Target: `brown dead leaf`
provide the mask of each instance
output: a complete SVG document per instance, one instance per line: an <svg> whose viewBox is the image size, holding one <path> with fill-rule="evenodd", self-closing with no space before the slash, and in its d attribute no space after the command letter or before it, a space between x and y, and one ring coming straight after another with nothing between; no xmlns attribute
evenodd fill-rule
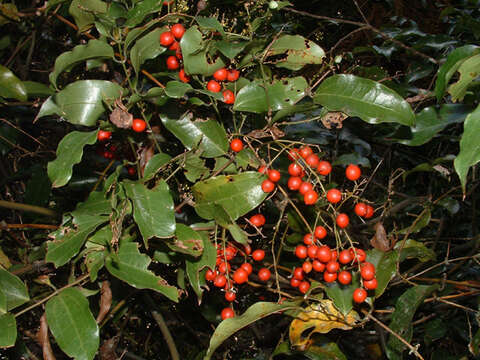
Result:
<svg viewBox="0 0 480 360"><path fill-rule="evenodd" d="M328 129L341 129L343 126L343 122L348 116L348 115L342 112L329 112L321 118L321 121L324 126Z"/></svg>
<svg viewBox="0 0 480 360"><path fill-rule="evenodd" d="M290 343L296 350L305 351L314 342L311 338L314 333L327 333L333 329L350 330L355 323L360 319L358 313L352 310L344 317L335 307L332 301L328 299L321 299L318 303L314 303L298 314L297 318L291 322L289 331ZM306 337L305 333L310 330Z"/></svg>
<svg viewBox="0 0 480 360"><path fill-rule="evenodd" d="M116 360L119 358L118 357L115 351L118 344L119 337L118 336L114 336L103 343L99 350L99 354L100 360Z"/></svg>
<svg viewBox="0 0 480 360"><path fill-rule="evenodd" d="M272 126L268 128L252 130L251 132L247 134L250 138L251 137L258 139L262 138L271 137L275 140L281 138L285 136L285 133L276 126L272 124Z"/></svg>
<svg viewBox="0 0 480 360"><path fill-rule="evenodd" d="M103 281L102 283L101 292L100 305L100 309L96 319L97 323L100 323L105 317L108 313L111 307L112 299L112 294L109 281Z"/></svg>
<svg viewBox="0 0 480 360"><path fill-rule="evenodd" d="M393 248L394 244L388 237L385 229L382 223L378 222L379 223L376 223L374 227L375 231L375 235L372 238L370 242L372 246L372 247L383 252L387 252Z"/></svg>
<svg viewBox="0 0 480 360"><path fill-rule="evenodd" d="M44 313L40 319L40 326L39 330L37 334L37 339L41 346L42 347L43 357L44 360L56 360L56 359L53 353L49 339L48 328L48 326L45 313Z"/></svg>
<svg viewBox="0 0 480 360"><path fill-rule="evenodd" d="M149 160L153 157L154 153L154 146L152 143L151 145L143 148L140 152L140 158L139 163L141 172L141 176L143 177L144 171L144 169Z"/></svg>
<svg viewBox="0 0 480 360"><path fill-rule="evenodd" d="M127 109L119 99L115 100L115 108L112 112L109 117L110 121L116 126L120 128L131 128L133 120L133 115L129 113Z"/></svg>

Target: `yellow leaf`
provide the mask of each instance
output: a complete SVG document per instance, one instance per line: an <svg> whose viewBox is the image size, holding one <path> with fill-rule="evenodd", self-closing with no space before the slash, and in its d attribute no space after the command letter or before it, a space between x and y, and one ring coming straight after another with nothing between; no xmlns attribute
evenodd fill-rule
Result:
<svg viewBox="0 0 480 360"><path fill-rule="evenodd" d="M332 301L328 299L323 299L316 303L310 305L297 315L290 325L289 334L291 346L300 351L305 351L313 342L311 336L315 333L327 333L333 329L350 330L355 323L360 319L358 313L352 310L344 317L335 307Z"/></svg>

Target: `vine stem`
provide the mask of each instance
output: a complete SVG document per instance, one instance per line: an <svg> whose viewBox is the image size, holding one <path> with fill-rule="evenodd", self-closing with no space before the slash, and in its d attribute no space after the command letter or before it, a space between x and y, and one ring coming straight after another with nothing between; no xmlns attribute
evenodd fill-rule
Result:
<svg viewBox="0 0 480 360"><path fill-rule="evenodd" d="M9 208L9 209L23 211L32 212L52 217L57 217L58 214L54 211L49 209L33 205L26 204L1 200L0 201L0 207Z"/></svg>
<svg viewBox="0 0 480 360"><path fill-rule="evenodd" d="M66 285L63 287L55 291L46 297L39 301L24 309L15 314L15 318L39 306L47 301L51 298L57 295L66 289L77 285L81 283L85 280L91 275L87 273L79 277L78 279L71 283Z"/></svg>

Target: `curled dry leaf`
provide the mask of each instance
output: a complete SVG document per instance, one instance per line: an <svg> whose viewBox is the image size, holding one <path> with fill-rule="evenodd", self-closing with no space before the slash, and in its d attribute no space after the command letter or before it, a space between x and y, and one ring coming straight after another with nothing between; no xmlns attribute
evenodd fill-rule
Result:
<svg viewBox="0 0 480 360"><path fill-rule="evenodd" d="M103 281L102 284L101 290L100 309L98 315L96 319L97 323L100 323L105 317L108 313L111 307L112 299L112 294L109 281Z"/></svg>
<svg viewBox="0 0 480 360"><path fill-rule="evenodd" d="M382 222L377 222L374 227L375 231L375 235L372 238L370 242L372 246L373 247L378 250L385 252L389 251L394 247L395 243L395 242L390 240L388 237Z"/></svg>
<svg viewBox="0 0 480 360"><path fill-rule="evenodd" d="M348 116L348 115L342 112L329 112L321 118L321 121L326 128L329 129L341 129L343 126L343 122Z"/></svg>
<svg viewBox="0 0 480 360"><path fill-rule="evenodd" d="M115 107L109 117L110 121L117 127L126 129L127 128L131 128L133 120L133 115L129 113L126 107L122 104L121 100L117 99L115 102Z"/></svg>
<svg viewBox="0 0 480 360"><path fill-rule="evenodd" d="M53 353L49 339L48 328L48 326L45 313L44 313L40 319L40 326L39 330L37 334L37 339L41 346L42 347L43 357L44 360L56 360L55 355L54 357Z"/></svg>
<svg viewBox="0 0 480 360"><path fill-rule="evenodd" d="M356 311L352 310L345 316L337 310L332 301L328 299L323 299L316 303L312 304L299 313L297 317L291 322L289 332L290 342L293 348L300 351L305 351L314 343L311 338L314 333L327 333L333 329L349 330L361 319Z"/></svg>

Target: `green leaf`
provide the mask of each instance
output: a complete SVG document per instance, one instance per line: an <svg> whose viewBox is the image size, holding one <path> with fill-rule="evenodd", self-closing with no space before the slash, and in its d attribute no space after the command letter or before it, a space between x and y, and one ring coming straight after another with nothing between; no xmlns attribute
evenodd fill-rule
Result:
<svg viewBox="0 0 480 360"><path fill-rule="evenodd" d="M317 335L315 338L315 342L304 351L295 351L291 349L291 345L289 341L285 341L279 344L275 349L272 355L274 359L279 355L303 356L311 360L347 360L346 356L342 352L336 343L332 342L326 337Z"/></svg>
<svg viewBox="0 0 480 360"><path fill-rule="evenodd" d="M65 136L60 142L57 149L57 158L49 163L47 168L49 177L52 183L52 188L61 187L67 184L71 179L73 171L73 166L81 161L83 154L83 150L84 146L94 144L97 139L97 131L86 132L72 131Z"/></svg>
<svg viewBox="0 0 480 360"><path fill-rule="evenodd" d="M400 258L400 263L406 259L417 258L420 262L425 262L436 259L436 255L433 250L429 249L422 243L408 238L405 242L397 242L395 245L395 250L399 252Z"/></svg>
<svg viewBox="0 0 480 360"><path fill-rule="evenodd" d="M117 256L109 256L106 260L106 266L108 271L114 276L134 287L140 289L152 289L164 295L171 300L177 302L178 300L178 291L175 287L171 286L162 278L156 275L148 269L148 265L151 263L151 259L146 255L139 252L137 244L133 242L126 242L121 245Z"/></svg>
<svg viewBox="0 0 480 360"><path fill-rule="evenodd" d="M229 147L226 132L222 125L216 121L212 119L207 120L199 119L192 121L193 114L188 113L178 120L171 119L164 114L160 114L161 119L166 128L176 136L188 150L195 148L200 144L199 148L203 150L202 156L209 158L215 157L223 155L227 152Z"/></svg>
<svg viewBox="0 0 480 360"><path fill-rule="evenodd" d="M142 180L146 182L147 181L153 178L162 166L163 166L170 161L171 157L170 155L163 153L157 153L148 161L144 169L143 178Z"/></svg>
<svg viewBox="0 0 480 360"><path fill-rule="evenodd" d="M409 126L414 126L415 116L409 104L399 95L394 91L384 85L374 81L352 75L334 75L324 80L320 85L314 95L314 102L320 104L331 111L341 111L351 116L356 116L369 123L393 122Z"/></svg>
<svg viewBox="0 0 480 360"><path fill-rule="evenodd" d="M195 257L197 257L201 255L203 251L203 241L199 233L194 230L188 226L178 223L176 227L175 237L173 241L169 241L166 243L168 247L176 252L186 254Z"/></svg>
<svg viewBox="0 0 480 360"><path fill-rule="evenodd" d="M201 159L201 152L197 152L195 153L191 153L187 154L184 163L184 174L187 179L191 182L195 182L209 172L209 169L205 165L205 160Z"/></svg>
<svg viewBox="0 0 480 360"><path fill-rule="evenodd" d="M194 260L187 257L185 261L186 265L186 273L190 283L197 296L200 302L202 294L202 289L201 287L206 285L206 281L204 275L200 272L206 268L214 269L217 255L215 246L213 244L209 239L208 233L204 232L198 232L203 240L203 251L200 257Z"/></svg>
<svg viewBox="0 0 480 360"><path fill-rule="evenodd" d="M292 106L298 101L305 96L308 85L306 81L303 77L295 77L293 78L286 78L265 84L261 81L255 81L243 87L237 94L234 106L234 110L239 111L244 111L258 113L264 113L269 111L270 108L273 111L278 111Z"/></svg>
<svg viewBox="0 0 480 360"><path fill-rule="evenodd" d="M170 81L166 84L165 93L166 95L172 98L180 98L184 97L187 92L193 90L192 86L190 84L178 81Z"/></svg>
<svg viewBox="0 0 480 360"><path fill-rule="evenodd" d="M101 80L80 80L70 84L56 94L48 98L42 105L36 119L46 116L55 114L64 118L69 122L75 125L94 126L98 118L105 112L104 101L112 102L122 96L123 90L121 86L112 82Z"/></svg>
<svg viewBox="0 0 480 360"><path fill-rule="evenodd" d="M214 60L211 58L207 52L207 42L203 40L202 33L199 31L197 26L193 26L187 29L180 42L182 52L184 67L187 74L198 74L206 76L210 76L217 70L225 66L225 65L221 58L219 57Z"/></svg>
<svg viewBox="0 0 480 360"><path fill-rule="evenodd" d="M24 81L23 84L27 93L29 98L36 97L40 97L49 96L53 95L56 92L46 85L38 82L32 81Z"/></svg>
<svg viewBox="0 0 480 360"><path fill-rule="evenodd" d="M413 317L417 309L423 302L425 298L438 288L438 285L416 285L408 290L399 297L396 303L394 312L392 315L392 319L389 325L390 329L402 337L409 343L411 340L413 331L412 322ZM390 335L386 350L386 354L390 360L399 360L403 359L402 353L406 348L402 342L392 335Z"/></svg>
<svg viewBox="0 0 480 360"><path fill-rule="evenodd" d="M283 304L264 302L257 302L248 308L242 315L224 320L218 325L210 340L210 343L204 360L209 360L214 352L225 340L236 332L254 322L273 314L290 309L296 309L299 305L296 303L284 302Z"/></svg>
<svg viewBox="0 0 480 360"><path fill-rule="evenodd" d="M98 272L102 269L105 264L106 251L89 251L85 257L85 264L88 270L90 276L90 280L94 282L96 281L98 276ZM89 243L90 242L87 242L87 248Z"/></svg>
<svg viewBox="0 0 480 360"><path fill-rule="evenodd" d="M480 131L480 104L474 111L467 116L464 125L464 131L460 143L460 151L454 162L455 169L460 179L463 191L465 193L468 172L471 166L475 165L480 159L480 143L478 140L478 135Z"/></svg>
<svg viewBox="0 0 480 360"><path fill-rule="evenodd" d="M137 25L143 21L146 16L150 14L158 11L162 9L163 4L163 0L145 0L136 3L134 7L128 11L127 18L127 22L126 20L125 26L129 27L133 27ZM158 37L157 40L158 43Z"/></svg>
<svg viewBox="0 0 480 360"><path fill-rule="evenodd" d="M215 42L215 48L219 50L222 54L232 60L233 59L241 52L242 52L247 45L249 44L247 43L249 42L245 41L222 40L220 41Z"/></svg>
<svg viewBox="0 0 480 360"><path fill-rule="evenodd" d="M202 217L206 219L213 219L215 212L215 206L221 206L232 219L235 220L244 215L255 208L263 202L267 195L261 188L261 184L265 176L257 172L244 172L237 175L217 176L201 182L197 182L192 188L196 203L195 211Z"/></svg>
<svg viewBox="0 0 480 360"><path fill-rule="evenodd" d="M458 69L460 76L459 80L448 88L448 91L452 97L452 102L462 101L467 91L468 87L476 78L480 76L480 53L467 59L462 63Z"/></svg>
<svg viewBox="0 0 480 360"><path fill-rule="evenodd" d="M50 73L49 77L51 84L55 87L57 87L57 77L64 71L68 71L79 62L94 59L103 59L107 58L114 59L114 53L113 49L110 45L103 41L93 39L88 42L88 45L76 45L72 51L65 52L56 58L53 72Z"/></svg>
<svg viewBox="0 0 480 360"><path fill-rule="evenodd" d="M8 311L13 309L29 301L30 299L27 288L20 278L6 270L0 268L0 291L3 295L6 305L5 310Z"/></svg>
<svg viewBox="0 0 480 360"><path fill-rule="evenodd" d="M7 298L6 294L2 291L0 291L0 315L2 315L6 313L7 311Z"/></svg>
<svg viewBox="0 0 480 360"><path fill-rule="evenodd" d="M396 264L398 257L398 255L396 251L383 252L379 250L375 249L367 250L367 261L371 263L375 266L376 271L377 287L375 290L375 299L382 295L391 279L395 276L396 272Z"/></svg>
<svg viewBox="0 0 480 360"><path fill-rule="evenodd" d="M168 30L164 27L162 28L157 28L138 40L136 41L135 45L131 48L130 55L131 61L136 73L138 74L140 70L140 66L147 60L153 59L165 52L167 48L160 45L159 38L161 33L162 33ZM155 0L157 2L161 4L161 1Z"/></svg>
<svg viewBox="0 0 480 360"><path fill-rule="evenodd" d="M445 92L445 90L450 79L465 60L479 51L478 46L472 45L466 45L456 49L449 54L446 61L439 69L437 73L437 78L435 86L435 93L439 103Z"/></svg>
<svg viewBox="0 0 480 360"><path fill-rule="evenodd" d="M21 80L17 77L7 68L1 65L0 66L0 97L11 99L16 99L20 101L27 101L27 91L24 85Z"/></svg>
<svg viewBox="0 0 480 360"><path fill-rule="evenodd" d="M274 60L272 61L277 67L292 70L299 70L304 66L308 64L322 64L325 54L324 50L319 46L313 42L299 35L282 35L270 46L266 55L266 61L268 61L270 56L285 55L279 60Z"/></svg>
<svg viewBox="0 0 480 360"><path fill-rule="evenodd" d="M15 315L7 313L8 314L0 315L0 348L6 348L14 346L16 341L17 335L16 322Z"/></svg>
<svg viewBox="0 0 480 360"><path fill-rule="evenodd" d="M0 2L0 26L10 23L11 21L10 19L20 22L20 18L18 14L18 9L16 5L12 3L1 4Z"/></svg>
<svg viewBox="0 0 480 360"><path fill-rule="evenodd" d="M216 18L212 17L197 16L195 19L199 26L204 29L207 30L212 30L218 32L220 32L223 37L225 34L223 27L220 23Z"/></svg>
<svg viewBox="0 0 480 360"><path fill-rule="evenodd" d="M337 282L325 286L325 290L328 297L333 301L336 308L345 316L352 310L353 306L353 293L360 285L358 273L354 273L352 277L352 283L346 286L341 285Z"/></svg>
<svg viewBox="0 0 480 360"><path fill-rule="evenodd" d="M45 307L45 311L48 325L59 347L68 355L78 360L93 360L99 346L99 328L90 310L87 298L76 288L67 288L49 300Z"/></svg>
<svg viewBox="0 0 480 360"><path fill-rule="evenodd" d="M134 211L134 217L135 221L139 227L141 233L146 247L148 248L148 240L153 237L166 238L174 235L176 227L174 211L174 203L167 184L164 180L161 180L154 189L149 189L142 183L124 182L124 187L127 195L133 203Z"/></svg>
<svg viewBox="0 0 480 360"><path fill-rule="evenodd" d="M78 32L80 33L86 30L89 26L93 24L95 20L95 14L102 14L106 13L107 9L107 3L99 0L73 0L70 5L69 10L70 15L73 17L78 28Z"/></svg>

